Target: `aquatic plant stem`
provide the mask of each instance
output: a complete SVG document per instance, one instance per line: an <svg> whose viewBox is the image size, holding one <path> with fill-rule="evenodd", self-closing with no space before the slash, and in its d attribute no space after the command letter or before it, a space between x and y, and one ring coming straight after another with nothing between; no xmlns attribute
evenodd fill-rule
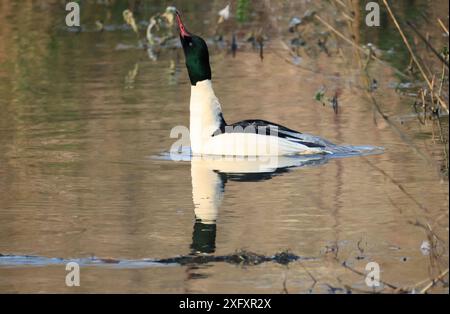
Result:
<svg viewBox="0 0 450 314"><path fill-rule="evenodd" d="M329 29L339 37L366 55L370 56L370 57L378 62L379 62L385 66L392 68L396 73L397 74L405 78L409 78L410 77L399 70L393 67L373 54L367 51L361 47L353 41L340 32L335 28L331 25L321 18L317 14L313 17Z"/></svg>
<svg viewBox="0 0 450 314"><path fill-rule="evenodd" d="M372 94L368 91L370 84L368 77L367 67L364 72L367 77L365 81L367 85L366 89L364 90L366 94L370 100L375 110L392 129L399 135L402 140L410 146L413 151L425 161L430 164L435 165L432 159L418 147L414 144L410 138L390 119L390 117L383 112L379 104ZM379 63L392 69L399 75L406 78L410 78L406 74L391 66L391 65L375 56L371 49L364 49L352 40L348 38L343 34L316 14L314 17L322 24L332 31L336 35L340 38L354 47L358 50ZM420 207L423 209L421 205Z"/></svg>
<svg viewBox="0 0 450 314"><path fill-rule="evenodd" d="M422 66L419 62L401 27L398 22L387 1L388 0L383 0L383 2L386 8L401 36L406 46L409 51L412 58L414 62L418 68L426 82L431 90L433 90L433 87L431 82L427 76ZM449 114L449 110L447 105L442 99L440 96L436 96L442 108Z"/></svg>
<svg viewBox="0 0 450 314"><path fill-rule="evenodd" d="M324 25L331 30L342 39L362 52L367 55L368 53L364 49L348 38L336 29L331 25L317 15L313 16L320 22ZM374 59L378 61L383 61L375 56L373 56Z"/></svg>

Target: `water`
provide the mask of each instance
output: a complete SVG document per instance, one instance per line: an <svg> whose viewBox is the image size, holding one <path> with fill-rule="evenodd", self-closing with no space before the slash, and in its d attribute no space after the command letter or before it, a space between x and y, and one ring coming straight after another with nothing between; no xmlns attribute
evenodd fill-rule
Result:
<svg viewBox="0 0 450 314"><path fill-rule="evenodd" d="M266 49L263 63L252 49L242 49L234 60L225 50L211 48L215 90L222 104L227 121L257 118L278 122L286 126L323 137L335 143L384 147L382 154L327 159L316 157L295 160L285 169L265 169L262 174L250 170L254 165L221 164L208 160L176 162L154 157L166 153L175 141L169 135L173 126L188 125L190 88L181 50L166 50L156 62L149 60L145 51L136 48L136 36L121 25L121 6L106 7L90 4L82 19L89 21L106 17L105 23L118 26L111 31L72 33L61 26L63 10L58 3L1 1L0 11L0 254L7 255L0 258L0 292L269 292L280 293L286 288L290 293L333 292L333 288L367 289L363 278L343 267L343 262L362 273L370 260L381 265L383 281L402 287L412 285L448 267L448 181L439 170L443 147L437 143L435 125L420 126L415 119L407 119L400 127L407 140L375 113L371 102L358 86L360 73L355 63L352 68L339 58L330 58L322 54L315 60L315 72L299 69L280 59L280 49L274 36ZM269 257L287 250L302 258L285 265L271 261L252 266L218 261L203 263L158 263L154 261L197 255L226 257L241 251ZM379 65L372 65L380 86L375 95L389 115L402 117L410 113L409 104L388 86L399 80L393 72ZM221 3L214 3L195 14L187 13L185 19L192 31L199 32L212 23ZM336 114L313 99L320 85L341 88L340 111ZM65 262L73 260L82 263L80 288L65 287ZM428 233L416 224L430 225L438 236L437 257L424 255L420 248ZM161 11L165 5L146 5L146 12ZM449 288L436 287L436 292L445 292ZM110 260L119 261L119 265L111 265Z"/></svg>

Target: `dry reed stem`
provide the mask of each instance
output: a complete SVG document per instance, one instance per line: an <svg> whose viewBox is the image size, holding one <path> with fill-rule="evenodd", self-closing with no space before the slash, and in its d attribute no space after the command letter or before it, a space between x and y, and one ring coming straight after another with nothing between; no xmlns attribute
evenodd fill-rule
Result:
<svg viewBox="0 0 450 314"><path fill-rule="evenodd" d="M401 36L407 48L408 49L413 60L416 65L421 73L422 77L424 78L430 89L431 90L433 90L433 87L422 66L419 62L416 56L413 51L411 46L408 41L401 27L398 22L387 1L388 0L383 0L383 2L386 8ZM449 114L449 110L447 104L442 100L440 96L436 96L443 109Z"/></svg>
<svg viewBox="0 0 450 314"><path fill-rule="evenodd" d="M437 20L441 27L447 35L449 35L449 31L439 17Z"/></svg>
<svg viewBox="0 0 450 314"><path fill-rule="evenodd" d="M431 280L431 282L419 292L422 294L425 294L430 289L439 281L443 278L449 273L449 269L447 269L443 272L437 277Z"/></svg>
<svg viewBox="0 0 450 314"><path fill-rule="evenodd" d="M408 21L407 20L407 25L411 27L412 29L417 35L426 45L436 56L442 62L448 67L449 67L449 65L448 61L443 58L440 54L433 46L425 36L421 34L414 24Z"/></svg>
<svg viewBox="0 0 450 314"><path fill-rule="evenodd" d="M409 144L416 153L426 161L433 164L432 160L410 141L407 137L389 118L381 109L378 103L373 96L366 90L366 93L371 100L375 109L388 124L398 133L402 140ZM331 25L325 21L316 14L314 17L320 22L328 28L339 37L369 57L386 66L391 68L398 74L404 77L408 77L407 75L396 69L382 60L375 56L370 49L366 50L361 47L341 33ZM423 206L418 206L423 209Z"/></svg>
<svg viewBox="0 0 450 314"><path fill-rule="evenodd" d="M358 45L353 41L349 39L335 28L317 15L313 16L321 23L328 28L339 37L366 55L370 56L370 57L384 65L392 69L399 75L405 78L408 78L408 75L405 74L399 70L390 65L373 54L367 51Z"/></svg>

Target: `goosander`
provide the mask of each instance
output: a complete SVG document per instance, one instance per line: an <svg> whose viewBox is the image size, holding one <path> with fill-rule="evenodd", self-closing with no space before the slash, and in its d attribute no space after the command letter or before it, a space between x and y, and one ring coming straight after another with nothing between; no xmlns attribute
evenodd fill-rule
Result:
<svg viewBox="0 0 450 314"><path fill-rule="evenodd" d="M220 103L214 92L211 79L212 77L207 43L200 37L190 33L183 23L178 11L176 17L179 30L181 43L185 54L186 64L191 84L190 113L190 129L191 151L193 155L251 156L279 156L332 153L337 146L321 138L296 131L278 124L262 120L247 120L231 124L225 122Z"/></svg>

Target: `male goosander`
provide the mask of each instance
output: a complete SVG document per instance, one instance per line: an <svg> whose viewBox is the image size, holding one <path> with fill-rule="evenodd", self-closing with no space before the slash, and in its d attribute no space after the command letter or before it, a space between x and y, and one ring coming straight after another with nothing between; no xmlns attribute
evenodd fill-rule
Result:
<svg viewBox="0 0 450 314"><path fill-rule="evenodd" d="M310 154L321 154L332 153L332 149L337 146L318 137L298 132L277 124L262 120L247 120L228 125L224 119L219 101L214 92L211 79L211 71L208 48L206 42L200 37L189 33L182 21L178 11L176 17L179 29L181 43L185 54L186 64L191 83L190 116L190 130L191 150L193 155L251 156L280 156Z"/></svg>

